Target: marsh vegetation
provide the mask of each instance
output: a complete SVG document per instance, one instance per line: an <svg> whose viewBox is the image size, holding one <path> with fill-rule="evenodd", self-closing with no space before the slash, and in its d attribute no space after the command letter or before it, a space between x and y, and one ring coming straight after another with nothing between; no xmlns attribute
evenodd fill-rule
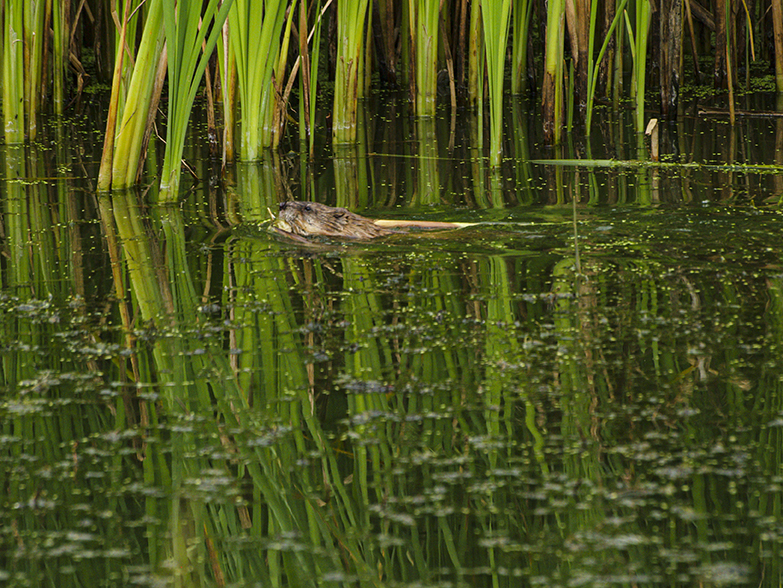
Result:
<svg viewBox="0 0 783 588"><path fill-rule="evenodd" d="M625 101L632 100L639 134L646 128L646 105L665 118L676 118L682 107L680 97L685 85L707 83L727 92L722 102L734 122L737 90L751 87L751 72L768 65L778 91L783 91L783 17L779 0L753 2L673 0L655 4L645 0L483 0L421 0L402 2L355 0L233 0L196 3L159 0L32 2L8 0L2 12L2 85L5 140L10 145L36 139L41 109L63 113L68 105L83 101L85 89L100 82L112 87L99 189L124 189L139 183L152 131L165 123L165 145L162 167L157 172L164 200L177 200L184 138L196 95L206 99L213 152L225 163L259 160L265 151L280 148L281 141L313 156L317 134L327 130L334 146L357 144L359 102L380 89L406 91L416 117L432 118L440 100L452 113L471 111L488 130L489 141L479 147L493 167L499 167L504 153L503 96L534 92L547 144L561 144L563 129L590 135L596 103L610 104L615 113Z"/></svg>
<svg viewBox="0 0 783 588"><path fill-rule="evenodd" d="M783 426L783 220L783 124L774 93L751 91L750 73L767 73L775 4L611 3L505 2L203 3L199 12L192 3L6 2L2 4L5 140L0 153L0 582L8 586L346 586L404 588L427 586L780 586ZM470 223L460 230L347 242L339 239L284 240L267 230L270 209L293 200L315 200L375 217ZM686 18L681 38L699 60L669 73L680 101L660 108L659 162L639 129L657 108L662 48L679 33L660 14ZM723 66L718 90L684 88ZM542 114L545 95L553 99L555 124Z"/></svg>

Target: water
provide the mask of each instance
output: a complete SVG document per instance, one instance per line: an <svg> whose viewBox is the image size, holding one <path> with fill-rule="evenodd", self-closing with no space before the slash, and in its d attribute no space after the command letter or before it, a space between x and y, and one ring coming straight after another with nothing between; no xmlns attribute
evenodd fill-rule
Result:
<svg viewBox="0 0 783 588"><path fill-rule="evenodd" d="M173 209L146 205L155 193L94 194L100 136L81 123L67 147L3 150L0 426L0 583L10 586L778 586L783 525L783 399L781 392L783 329L783 220L779 214L780 170L774 167L776 120L745 120L731 133L724 121L689 119L670 129L664 153L670 165L572 165L588 149L584 140L558 154L541 148L521 106L510 112L509 160L497 176L481 164L468 120L450 138L448 118L428 126L396 116L391 102L369 134L374 138L359 149L304 165L293 153L258 165L242 165L221 185L196 136L188 153L202 181ZM362 242L295 242L270 234L262 223L279 200L311 197L373 216L480 222L467 229ZM619 124L590 144L591 157L631 163L647 151Z"/></svg>

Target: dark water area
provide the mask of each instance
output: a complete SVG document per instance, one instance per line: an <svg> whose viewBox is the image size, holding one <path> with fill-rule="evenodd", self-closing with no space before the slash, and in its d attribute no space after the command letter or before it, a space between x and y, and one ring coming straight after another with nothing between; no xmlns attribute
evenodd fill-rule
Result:
<svg viewBox="0 0 783 588"><path fill-rule="evenodd" d="M461 586L780 586L783 531L783 236L783 119L745 116L733 128L719 115L685 116L680 123L662 124L661 165L649 161L649 140L634 136L628 120L606 113L590 141L575 133L560 152L541 147L535 107L509 105L505 162L499 173L486 168L477 122L466 115L417 123L392 100L369 112L360 145L308 161L296 151L234 168L221 180L219 166L210 160L198 125L185 154L200 181L183 180L183 200L175 207L155 206L154 172L164 146L153 144L148 177L142 190L102 196L94 191L101 145L100 116L51 123L47 142L26 148L1 147L0 305L0 586L363 586L384 587ZM371 241L294 241L268 231L269 210L289 199L313 199L373 217L430 219L477 223L461 230L401 234Z"/></svg>

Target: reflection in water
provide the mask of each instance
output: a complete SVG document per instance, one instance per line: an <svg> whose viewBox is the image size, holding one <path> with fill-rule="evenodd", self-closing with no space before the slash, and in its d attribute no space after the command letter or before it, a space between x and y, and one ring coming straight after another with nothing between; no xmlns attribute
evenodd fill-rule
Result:
<svg viewBox="0 0 783 588"><path fill-rule="evenodd" d="M521 123L512 143L519 158L494 175L467 145L456 140L452 159L431 124L416 122L416 132L428 145L401 142L395 155L363 148L302 169L280 156L257 166L239 166L227 187L188 197L181 208L145 208L136 192L97 196L48 171L34 154L6 149L2 193L0 480L3 486L0 575L3 585L383 586L776 585L780 584L781 348L783 341L783 281L780 270L781 222L775 211L717 205L718 199L760 204L779 198L765 169L572 165L573 153L560 153L558 166L530 162L537 149ZM261 223L278 201L303 196L384 215L483 221L468 229L360 242L289 242L266 232Z"/></svg>

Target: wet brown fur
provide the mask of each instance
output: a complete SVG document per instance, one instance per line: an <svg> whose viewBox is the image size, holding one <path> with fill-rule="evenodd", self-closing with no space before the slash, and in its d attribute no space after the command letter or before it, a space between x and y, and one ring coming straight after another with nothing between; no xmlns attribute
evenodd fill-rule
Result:
<svg viewBox="0 0 783 588"><path fill-rule="evenodd" d="M336 208L313 202L289 201L279 203L279 220L282 221L278 227L287 232L306 237L314 236L355 239L371 239L392 234L398 232L378 225L371 219L358 215L344 208Z"/></svg>

